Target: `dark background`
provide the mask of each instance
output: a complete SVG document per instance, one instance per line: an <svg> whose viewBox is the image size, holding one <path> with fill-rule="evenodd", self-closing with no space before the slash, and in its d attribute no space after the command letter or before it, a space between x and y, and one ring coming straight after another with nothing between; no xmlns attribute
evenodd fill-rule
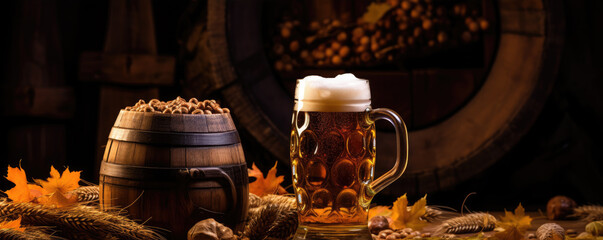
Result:
<svg viewBox="0 0 603 240"><path fill-rule="evenodd" d="M603 2L595 0L563 0L566 20L565 39L561 62L552 92L540 116L526 136L516 146L494 165L471 180L445 191L429 194L429 204L450 206L459 209L465 196L472 192L477 192L466 201L471 210L495 210L510 209L521 202L530 209L543 208L549 198L559 194L570 196L580 204L603 203L603 152L603 141L600 137L603 133L603 49L601 45L603 41ZM108 1L86 1L62 0L57 2L57 12L60 48L55 50L62 55L63 85L73 87L75 95L75 113L71 119L58 119L15 115L3 110L3 126L0 130L0 156L2 169L8 164L15 166L21 161L30 178L47 178L50 162L56 166L68 166L73 170L83 170L82 178L95 182L94 165L97 148L96 141L98 114L98 84L78 81L78 59L84 51L102 51L106 32ZM15 36L20 31L26 31L21 24L19 13L21 2L8 0L0 11L0 29L6 33L0 39L2 92L4 100L18 84L14 76L18 68ZM177 56L179 51L178 36L178 21L188 1L152 1L158 54ZM263 162L266 167L275 159L260 147L243 129L239 129L248 161ZM173 99L182 92L181 80L183 76L177 66L175 86L161 88L161 99ZM389 204L396 196L378 196L375 202ZM2 178L0 186L4 190L11 188L11 184ZM284 165L278 172L289 178L290 174ZM412 201L420 196L410 196Z"/></svg>

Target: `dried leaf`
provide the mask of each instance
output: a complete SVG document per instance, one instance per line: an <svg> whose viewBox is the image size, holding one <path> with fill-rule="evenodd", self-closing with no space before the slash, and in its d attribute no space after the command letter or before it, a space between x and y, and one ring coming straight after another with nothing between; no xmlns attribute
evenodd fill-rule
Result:
<svg viewBox="0 0 603 240"><path fill-rule="evenodd" d="M25 230L25 228L21 227L21 217L20 217L15 220L9 221L0 222L0 229L11 229L17 231L24 232Z"/></svg>
<svg viewBox="0 0 603 240"><path fill-rule="evenodd" d="M416 230L420 229L427 224L419 218L424 215L426 211L426 195L415 203L409 211L407 207L408 205L408 201L405 193L404 195L396 200L393 205L392 210L392 214L391 216L393 221L392 226L397 229L406 228L411 228Z"/></svg>
<svg viewBox="0 0 603 240"><path fill-rule="evenodd" d="M375 23L386 13L391 9L391 5L386 2L379 3L373 2L367 7L367 10L362 17L363 21L369 23Z"/></svg>
<svg viewBox="0 0 603 240"><path fill-rule="evenodd" d="M495 237L500 240L521 240L525 239L525 234L527 230L531 225L532 218L525 214L525 210L520 203L519 206L515 209L514 214L511 212L505 210L505 216L500 219L502 220L498 222L500 228L501 227L506 230L495 234Z"/></svg>
<svg viewBox="0 0 603 240"><path fill-rule="evenodd" d="M389 217L392 215L392 211L390 207L384 206L376 206L369 209L369 219L370 219L376 216L382 216Z"/></svg>
<svg viewBox="0 0 603 240"><path fill-rule="evenodd" d="M20 166L17 168L13 168L9 166L7 172L6 180L7 179L15 184L16 186L5 192L7 194L8 198L15 202L30 202L44 193L41 187L33 184L28 184L27 181L26 173Z"/></svg>
<svg viewBox="0 0 603 240"><path fill-rule="evenodd" d="M255 177L256 179L255 181L249 184L249 192L261 197L270 194L287 194L286 190L279 184L284 181L284 176L276 176L277 168L277 162L275 162L274 168L271 168L265 178L263 174L259 168L254 164L252 165L252 169L248 169L248 173L249 177Z"/></svg>
<svg viewBox="0 0 603 240"><path fill-rule="evenodd" d="M69 206L77 202L77 195L69 193L79 187L80 175L80 171L75 171L71 172L68 167L61 175L53 166L51 166L50 177L46 181L42 180L36 180L36 182L42 186L43 190L44 196L38 199L39 202L44 205L53 205L57 207L62 207Z"/></svg>

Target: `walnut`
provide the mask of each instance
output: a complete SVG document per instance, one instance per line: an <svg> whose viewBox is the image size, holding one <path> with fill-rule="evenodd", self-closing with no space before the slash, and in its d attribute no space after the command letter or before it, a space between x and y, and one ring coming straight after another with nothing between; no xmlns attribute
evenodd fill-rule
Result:
<svg viewBox="0 0 603 240"><path fill-rule="evenodd" d="M204 220L197 223L189 230L188 235L188 240L236 240L237 238L233 233L231 229L214 220L213 218L209 218Z"/></svg>

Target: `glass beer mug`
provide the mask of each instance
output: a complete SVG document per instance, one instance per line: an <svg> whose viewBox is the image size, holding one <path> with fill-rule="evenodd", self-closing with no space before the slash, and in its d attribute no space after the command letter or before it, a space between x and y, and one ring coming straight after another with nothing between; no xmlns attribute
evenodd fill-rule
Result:
<svg viewBox="0 0 603 240"><path fill-rule="evenodd" d="M369 206L374 195L400 177L406 169L408 158L408 140L406 127L400 116L392 110L382 108L372 109L369 84L367 80L359 79L351 74L343 74L333 78L324 78L317 76L310 76L297 81L290 144L290 152L293 181L299 215L299 227L293 239L372 239L367 227ZM376 132L374 122L383 118L394 125L396 131L397 157L394 167L382 176L374 180L374 171L376 151Z"/></svg>

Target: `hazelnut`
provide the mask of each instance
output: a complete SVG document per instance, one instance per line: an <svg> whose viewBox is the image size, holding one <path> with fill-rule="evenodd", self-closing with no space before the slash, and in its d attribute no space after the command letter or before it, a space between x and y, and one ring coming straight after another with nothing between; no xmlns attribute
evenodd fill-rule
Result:
<svg viewBox="0 0 603 240"><path fill-rule="evenodd" d="M279 44L275 44L273 48L274 53L278 55L282 55L284 53L284 49L283 45Z"/></svg>
<svg viewBox="0 0 603 240"><path fill-rule="evenodd" d="M164 109L162 113L167 114L172 114L172 110L169 108L165 108L167 109Z"/></svg>
<svg viewBox="0 0 603 240"><path fill-rule="evenodd" d="M378 51L380 46L379 43L375 42L374 41L371 45L371 51L375 52Z"/></svg>
<svg viewBox="0 0 603 240"><path fill-rule="evenodd" d="M147 104L143 105L141 110L144 112L153 112L155 111L153 107Z"/></svg>
<svg viewBox="0 0 603 240"><path fill-rule="evenodd" d="M363 28L359 27L356 27L352 32L352 36L355 38L359 38L363 36L364 35L364 31Z"/></svg>
<svg viewBox="0 0 603 240"><path fill-rule="evenodd" d="M187 107L183 106L182 106L178 109L182 112L180 113L186 114L190 111L189 110Z"/></svg>
<svg viewBox="0 0 603 240"><path fill-rule="evenodd" d="M415 37L419 37L421 35L422 31L420 27L416 27L413 32L413 36Z"/></svg>
<svg viewBox="0 0 603 240"><path fill-rule="evenodd" d="M555 196L548 201L547 208L547 216L549 220L561 219L565 218L569 215L573 213L573 211L576 206L576 202L570 198L565 196Z"/></svg>
<svg viewBox="0 0 603 240"><path fill-rule="evenodd" d="M419 18L420 14L420 12L416 9L418 8L416 8L412 10L410 14L411 18Z"/></svg>
<svg viewBox="0 0 603 240"><path fill-rule="evenodd" d="M350 48L348 46L344 46L340 48L338 53L341 58L343 58L347 57L350 51Z"/></svg>
<svg viewBox="0 0 603 240"><path fill-rule="evenodd" d="M282 61L278 60L276 61L274 66L277 71L283 71L284 67L284 63Z"/></svg>
<svg viewBox="0 0 603 240"><path fill-rule="evenodd" d="M199 109L195 109L191 114L203 114L203 110Z"/></svg>
<svg viewBox="0 0 603 240"><path fill-rule="evenodd" d="M316 21L312 21L310 25L310 29L314 31L318 30L320 27L320 23Z"/></svg>
<svg viewBox="0 0 603 240"><path fill-rule="evenodd" d="M306 50L302 50L300 53L300 58L304 59L308 57L309 56L309 52Z"/></svg>
<svg viewBox="0 0 603 240"><path fill-rule="evenodd" d="M484 19L480 19L479 22L479 23L481 30L485 30L488 29L489 25L489 22L488 21Z"/></svg>
<svg viewBox="0 0 603 240"><path fill-rule="evenodd" d="M368 36L364 36L360 38L360 44L363 45L367 45L370 41L369 37Z"/></svg>
<svg viewBox="0 0 603 240"><path fill-rule="evenodd" d="M461 36L461 38L465 43L466 41L466 43L471 41L472 40L472 36L470 32L466 31L464 31Z"/></svg>
<svg viewBox="0 0 603 240"><path fill-rule="evenodd" d="M337 40L341 42L345 41L347 38L347 34L344 32L342 32L337 35Z"/></svg>
<svg viewBox="0 0 603 240"><path fill-rule="evenodd" d="M422 26L424 30L428 30L431 29L432 25L432 21L429 19L425 19L424 21L423 19Z"/></svg>
<svg viewBox="0 0 603 240"><path fill-rule="evenodd" d="M411 9L412 5L411 4L408 0L403 0L401 3L401 8L406 11L410 9Z"/></svg>
<svg viewBox="0 0 603 240"><path fill-rule="evenodd" d="M363 52L360 57L360 59L364 62L366 62L370 61L371 57L370 53L368 52Z"/></svg>
<svg viewBox="0 0 603 240"><path fill-rule="evenodd" d="M290 50L290 51L295 52L299 50L300 46L299 42L297 41L292 41L289 46Z"/></svg>
<svg viewBox="0 0 603 240"><path fill-rule="evenodd" d="M408 24L405 22L403 22L398 25L399 30L406 30L408 28Z"/></svg>
<svg viewBox="0 0 603 240"><path fill-rule="evenodd" d="M444 43L447 39L447 34L445 32L441 31L440 31L437 36L437 39L439 43Z"/></svg>
<svg viewBox="0 0 603 240"><path fill-rule="evenodd" d="M211 114L213 113L209 110L204 110L204 113L207 114Z"/></svg>
<svg viewBox="0 0 603 240"><path fill-rule="evenodd" d="M472 32L477 32L479 29L479 27L477 23L475 22L470 22L468 25L468 29Z"/></svg>
<svg viewBox="0 0 603 240"><path fill-rule="evenodd" d="M338 55L336 55L332 57L331 60L332 64L335 65L340 65L342 62L342 58Z"/></svg>
<svg viewBox="0 0 603 240"><path fill-rule="evenodd" d="M341 26L341 22L338 20L333 20L331 23L331 24L333 27L337 27Z"/></svg>
<svg viewBox="0 0 603 240"><path fill-rule="evenodd" d="M341 44L338 42L332 42L331 45L331 49L333 49L335 51L339 50L341 48Z"/></svg>
<svg viewBox="0 0 603 240"><path fill-rule="evenodd" d="M329 48L328 47L325 51L325 56L328 57L332 57L334 54L335 53L333 49Z"/></svg>
<svg viewBox="0 0 603 240"><path fill-rule="evenodd" d="M227 108L222 108L223 112L226 113L230 113L230 110Z"/></svg>
<svg viewBox="0 0 603 240"><path fill-rule="evenodd" d="M288 62L285 66L285 71L292 71L293 69L293 65L289 63Z"/></svg>
<svg viewBox="0 0 603 240"><path fill-rule="evenodd" d="M378 234L384 230L390 229L389 224L389 223L386 217L382 216L376 216L372 218L371 218L368 224L369 231L373 234Z"/></svg>
<svg viewBox="0 0 603 240"><path fill-rule="evenodd" d="M290 29L286 27L282 27L284 28L281 28L281 36L286 39L290 37L291 33Z"/></svg>

